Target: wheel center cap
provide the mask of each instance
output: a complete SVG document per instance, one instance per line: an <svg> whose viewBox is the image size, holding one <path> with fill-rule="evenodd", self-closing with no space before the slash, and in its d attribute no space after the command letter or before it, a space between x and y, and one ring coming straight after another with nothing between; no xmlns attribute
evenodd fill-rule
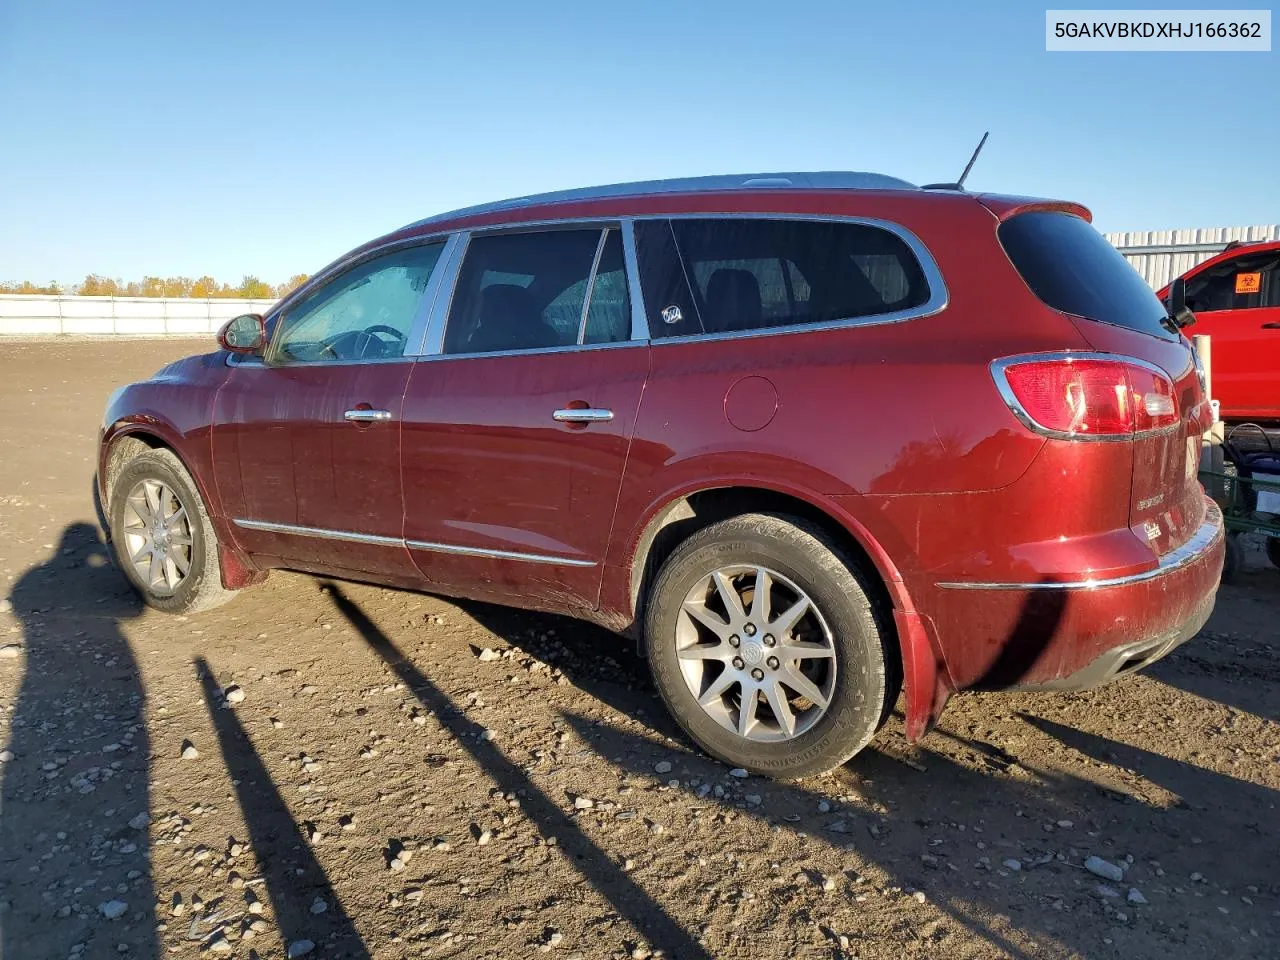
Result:
<svg viewBox="0 0 1280 960"><path fill-rule="evenodd" d="M764 650L762 644L754 639L743 644L741 648L741 655L745 663L753 666L758 664L763 660L764 654Z"/></svg>

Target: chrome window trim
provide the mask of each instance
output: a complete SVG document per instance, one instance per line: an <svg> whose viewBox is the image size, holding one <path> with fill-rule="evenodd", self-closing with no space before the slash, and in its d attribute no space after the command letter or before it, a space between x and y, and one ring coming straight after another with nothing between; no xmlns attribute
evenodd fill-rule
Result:
<svg viewBox="0 0 1280 960"><path fill-rule="evenodd" d="M546 564L582 567L595 567L595 561L561 557L553 555L468 547L393 537L247 519L235 518L232 523L245 529L330 540L381 546L402 547L409 549L495 559L507 559Z"/></svg>
<svg viewBox="0 0 1280 960"><path fill-rule="evenodd" d="M443 345L448 316L456 291L457 280L470 242L470 231L463 231L454 235L456 242L450 252L450 261L445 264L441 273L441 283L426 325L423 341L416 359L429 359L443 354Z"/></svg>
<svg viewBox="0 0 1280 960"><path fill-rule="evenodd" d="M1213 501L1206 499L1206 517L1193 535L1181 546L1158 558L1157 566L1153 569L1130 575L1105 579L1062 582L1005 583L976 581L958 582L937 582L937 588L955 590L1091 590L1139 583L1172 573L1197 561L1221 540L1225 532L1221 510Z"/></svg>
<svg viewBox="0 0 1280 960"><path fill-rule="evenodd" d="M547 347L512 350L469 353L446 353L427 354L414 358L415 362L433 362L455 360L539 355L641 347L649 346L647 341L627 340L614 342L583 344L572 344Z"/></svg>
<svg viewBox="0 0 1280 960"><path fill-rule="evenodd" d="M337 261L280 302L267 314L268 320L287 310L296 299L343 269L397 247L423 244L445 239L455 241L442 255L436 269L440 280L419 353L384 359L392 361L504 356L595 349L608 349L645 344L654 345L793 334L898 323L938 314L949 306L949 291L931 252L913 231L893 221L868 217L776 211L762 212L705 212L696 213L540 218L399 239ZM904 241L920 265L931 295L924 304L907 310L805 324L655 338L651 333L640 278L634 227L636 220L672 221L682 219L751 219L848 223L887 230ZM443 352L445 329L456 291L458 277L471 237L543 229L579 229L592 227L621 229L631 309L631 340L604 344L578 344L527 350L447 354ZM236 365L263 365L256 361L238 361Z"/></svg>
<svg viewBox="0 0 1280 960"><path fill-rule="evenodd" d="M668 337L651 337L650 341L655 347L667 344L781 335L890 324L931 316L941 312L949 305L949 292L941 272L928 248L911 230L893 221L866 217L836 215L754 211L721 213L707 212L634 216L631 221L721 220L770 220L838 223L865 226L887 231L902 240L915 257L921 269L930 294L926 302L916 307L898 311L809 323L794 324L745 330L723 331Z"/></svg>
<svg viewBox="0 0 1280 960"><path fill-rule="evenodd" d="M634 217L624 218L621 224L625 266L628 277L628 288L631 310L631 341L646 342L650 340L647 318L640 281L635 238Z"/></svg>
<svg viewBox="0 0 1280 960"><path fill-rule="evenodd" d="M599 266L608 237L610 229L607 227L601 230L584 292L584 300L581 311L579 328L576 340L576 345L584 345L588 317L595 283Z"/></svg>
<svg viewBox="0 0 1280 960"><path fill-rule="evenodd" d="M1009 356L991 361L988 367L1000 395L1015 417L1022 425L1036 434L1054 439L1082 442L1107 443L1125 442L1173 433L1182 427L1182 411L1177 422L1168 426L1139 431L1131 434L1091 435L1051 429L1044 427L1031 418L1013 392L1008 382L1007 368L1025 363L1061 360L1101 360L1129 364L1147 369L1175 383L1171 374L1157 365L1143 359L1123 354L1078 350L1061 350Z"/></svg>

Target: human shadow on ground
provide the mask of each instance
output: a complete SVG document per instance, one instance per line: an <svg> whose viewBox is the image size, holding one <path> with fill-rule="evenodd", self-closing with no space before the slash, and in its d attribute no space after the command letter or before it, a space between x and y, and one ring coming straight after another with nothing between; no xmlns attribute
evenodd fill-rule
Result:
<svg viewBox="0 0 1280 960"><path fill-rule="evenodd" d="M454 700L399 651L392 641L336 583L330 585L333 603L363 639L435 717L456 742L502 791L521 794L523 811L545 839L555 837L569 864L624 918L652 945L664 947L669 956L683 960L709 960L711 954L628 874L613 859L579 828L575 821L492 742L478 737L484 727L470 720Z"/></svg>
<svg viewBox="0 0 1280 960"><path fill-rule="evenodd" d="M194 663L207 709L249 834L248 838L263 877L284 950L297 941L309 940L318 945L325 956L369 960L370 953L288 807L234 710L225 705L221 690L207 662L200 656ZM318 898L326 904L323 912L313 912L312 905Z"/></svg>
<svg viewBox="0 0 1280 960"><path fill-rule="evenodd" d="M138 667L120 625L142 615L142 603L111 563L107 549L90 523L68 525L50 557L17 580L8 599L20 623L25 671L10 720L8 750L14 757L0 767L0 957L66 957L78 942L87 958L126 952L129 957L154 960L160 953L156 937L155 894L148 848L149 770L150 743L144 717L145 693ZM118 917L110 920L99 907L114 901L126 905Z"/></svg>

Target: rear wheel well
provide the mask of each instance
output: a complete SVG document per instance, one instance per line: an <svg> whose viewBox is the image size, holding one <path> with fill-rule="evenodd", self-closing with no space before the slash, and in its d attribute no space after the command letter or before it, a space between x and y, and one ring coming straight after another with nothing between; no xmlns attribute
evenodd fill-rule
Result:
<svg viewBox="0 0 1280 960"><path fill-rule="evenodd" d="M680 543L704 527L731 517L749 513L767 513L797 517L824 533L854 568L879 614L878 621L893 631L893 601L881 575L865 549L842 524L818 507L790 495L762 488L727 487L704 490L678 499L657 515L642 536L632 568L631 591L636 628L642 623L649 589L662 565ZM890 638L897 647L896 635Z"/></svg>

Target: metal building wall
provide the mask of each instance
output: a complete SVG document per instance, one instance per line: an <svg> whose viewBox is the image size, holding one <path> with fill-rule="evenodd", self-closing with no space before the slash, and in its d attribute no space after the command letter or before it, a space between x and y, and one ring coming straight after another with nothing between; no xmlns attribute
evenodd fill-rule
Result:
<svg viewBox="0 0 1280 960"><path fill-rule="evenodd" d="M1117 248L1154 289L1159 289L1176 277L1220 252L1231 241L1251 242L1280 239L1280 225L1257 225L1249 226L1108 233L1104 237Z"/></svg>

